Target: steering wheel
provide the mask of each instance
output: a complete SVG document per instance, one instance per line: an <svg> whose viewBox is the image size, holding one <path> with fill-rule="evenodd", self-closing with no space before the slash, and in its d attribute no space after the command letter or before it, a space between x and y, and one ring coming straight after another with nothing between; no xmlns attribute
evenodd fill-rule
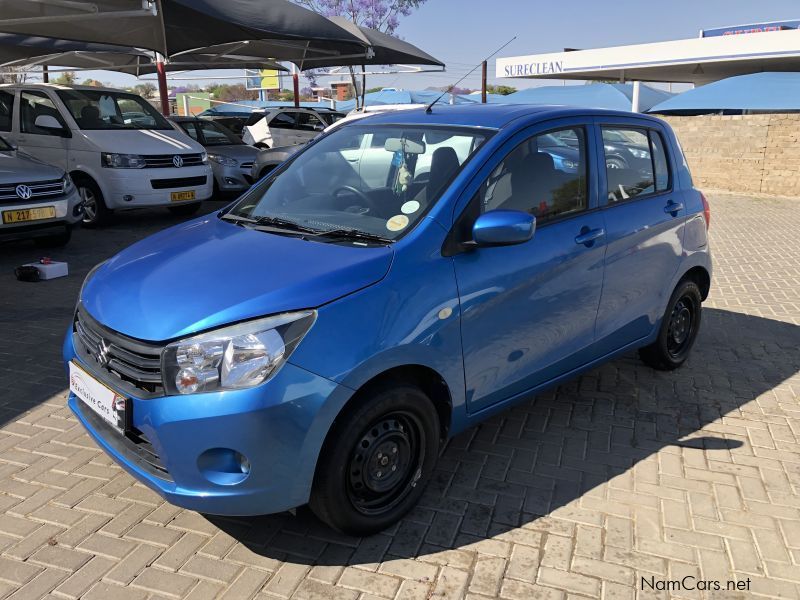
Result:
<svg viewBox="0 0 800 600"><path fill-rule="evenodd" d="M364 202L367 207L371 210L378 208L373 200L360 190L352 186L348 185L343 185L335 190L332 194L336 197L340 196L340 192L347 192L358 197L358 198Z"/></svg>

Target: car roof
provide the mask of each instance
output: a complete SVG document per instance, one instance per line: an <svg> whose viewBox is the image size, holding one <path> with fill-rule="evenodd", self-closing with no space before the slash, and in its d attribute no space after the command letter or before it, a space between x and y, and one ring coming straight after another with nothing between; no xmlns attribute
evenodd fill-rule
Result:
<svg viewBox="0 0 800 600"><path fill-rule="evenodd" d="M0 87L9 88L23 88L46 89L67 90L113 92L137 95L136 93L121 89L102 87L75 85L66 85L51 83L13 83L0 85Z"/></svg>
<svg viewBox="0 0 800 600"><path fill-rule="evenodd" d="M637 118L657 122L658 120L650 116L637 113L571 106L553 105L495 104L438 105L432 107L430 114L423 108L408 110L377 112L370 115L369 123L374 124L426 124L480 127L499 129L520 118L535 116L537 121L576 116L595 116Z"/></svg>

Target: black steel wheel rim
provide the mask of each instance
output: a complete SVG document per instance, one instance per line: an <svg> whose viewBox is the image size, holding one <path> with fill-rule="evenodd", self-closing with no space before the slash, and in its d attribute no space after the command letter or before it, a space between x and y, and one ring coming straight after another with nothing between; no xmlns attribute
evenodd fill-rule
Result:
<svg viewBox="0 0 800 600"><path fill-rule="evenodd" d="M671 313L670 318L667 335L667 351L672 358L678 358L685 352L689 345L693 335L695 320L695 311L694 304L688 296L682 296L675 304Z"/></svg>
<svg viewBox="0 0 800 600"><path fill-rule="evenodd" d="M348 467L346 487L348 498L356 510L365 515L379 516L392 510L413 490L420 476L426 449L422 425L416 416L406 411L389 413L378 418L360 435L353 449Z"/></svg>

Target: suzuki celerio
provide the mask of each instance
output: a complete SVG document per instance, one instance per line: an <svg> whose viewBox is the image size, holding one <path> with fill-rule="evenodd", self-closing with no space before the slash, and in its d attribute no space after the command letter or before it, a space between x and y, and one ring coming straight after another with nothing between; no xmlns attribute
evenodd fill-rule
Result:
<svg viewBox="0 0 800 600"><path fill-rule="evenodd" d="M438 107L374 115L315 139L227 208L152 235L97 266L86 278L63 350L70 376L69 405L99 445L135 477L176 505L211 514L252 515L282 511L308 503L321 519L340 531L356 534L375 532L400 519L417 501L430 478L444 440L525 398L635 348L646 363L658 369L676 369L686 360L700 328L701 304L709 292L711 268L707 232L710 215L704 196L694 188L680 147L668 124L649 116L575 108L516 106Z"/></svg>

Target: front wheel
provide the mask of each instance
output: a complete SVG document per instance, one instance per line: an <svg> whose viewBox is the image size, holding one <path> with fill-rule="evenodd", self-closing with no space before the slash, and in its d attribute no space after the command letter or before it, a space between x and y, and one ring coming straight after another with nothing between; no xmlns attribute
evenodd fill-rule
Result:
<svg viewBox="0 0 800 600"><path fill-rule="evenodd" d="M99 227L108 221L112 212L106 205L101 191L97 185L92 181L88 180L84 180L76 183L81 198L83 203L83 216L82 223L84 227L91 228Z"/></svg>
<svg viewBox="0 0 800 600"><path fill-rule="evenodd" d="M398 384L377 389L364 398L356 407L338 418L328 435L317 466L310 505L313 512L323 521L336 530L350 535L367 535L379 532L402 518L418 501L433 471L439 451L440 433L438 415L430 399L418 388L412 385Z"/></svg>
<svg viewBox="0 0 800 600"><path fill-rule="evenodd" d="M699 330L701 319L701 304L702 294L696 283L690 280L684 280L676 288L671 297L661 323L658 336L654 343L639 350L640 358L651 367L661 370L674 370L681 366L686 360L694 344Z"/></svg>

